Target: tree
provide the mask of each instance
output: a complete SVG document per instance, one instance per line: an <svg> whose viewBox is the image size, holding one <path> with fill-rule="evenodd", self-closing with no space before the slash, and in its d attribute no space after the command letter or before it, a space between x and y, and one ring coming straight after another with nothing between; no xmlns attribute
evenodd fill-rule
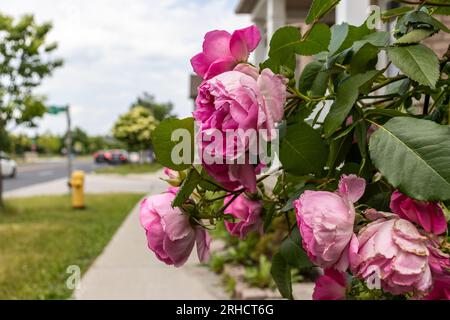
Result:
<svg viewBox="0 0 450 320"><path fill-rule="evenodd" d="M52 59L51 54L57 47L57 43L48 43L47 36L52 27L51 23L37 24L32 15L26 15L16 20L0 13L0 131L6 130L8 126L17 126L21 125L34 126L37 118L42 117L46 109L44 103L45 97L33 94L33 90L40 85L43 79L51 75L54 69L63 65L62 59ZM2 176L0 167L0 206L2 206Z"/></svg>
<svg viewBox="0 0 450 320"><path fill-rule="evenodd" d="M47 132L43 134L39 136L38 136L36 140L38 148L38 151L41 152L48 154L59 154L63 145L63 140L62 142L61 137L50 133L51 132Z"/></svg>
<svg viewBox="0 0 450 320"><path fill-rule="evenodd" d="M167 118L175 117L172 113L173 108L173 104L170 102L164 103L160 103L156 102L155 97L145 91L141 96L138 97L136 102L131 105L131 109L137 106L141 106L149 110L154 116L157 121L161 121Z"/></svg>
<svg viewBox="0 0 450 320"><path fill-rule="evenodd" d="M141 106L134 107L128 112L120 116L114 125L112 132L116 139L123 142L131 151L139 151L149 149L151 145L151 139L152 133L158 122L148 108Z"/></svg>

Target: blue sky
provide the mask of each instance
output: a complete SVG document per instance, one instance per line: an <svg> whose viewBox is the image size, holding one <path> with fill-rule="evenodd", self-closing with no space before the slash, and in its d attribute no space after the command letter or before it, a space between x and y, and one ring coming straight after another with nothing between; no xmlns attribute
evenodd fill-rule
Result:
<svg viewBox="0 0 450 320"><path fill-rule="evenodd" d="M159 101L172 101L175 105L175 112L180 116L189 116L193 105L188 96L190 67L189 58L200 50L203 36L208 31L214 29L234 30L250 24L249 17L235 15L234 10L237 0L79 0L16 0L3 2L0 10L4 13L16 16L26 13L34 13L38 21L53 21L54 27L49 39L60 43L56 55L65 59L65 66L59 70L39 88L38 92L47 95L49 104L71 103L74 124L86 130L91 134L108 134L114 121L120 113L125 112L138 94L146 90L155 95ZM65 119L61 116L45 116L40 122L39 129L30 132L43 132L49 130L55 133L65 132ZM16 132L24 131L19 128Z"/></svg>

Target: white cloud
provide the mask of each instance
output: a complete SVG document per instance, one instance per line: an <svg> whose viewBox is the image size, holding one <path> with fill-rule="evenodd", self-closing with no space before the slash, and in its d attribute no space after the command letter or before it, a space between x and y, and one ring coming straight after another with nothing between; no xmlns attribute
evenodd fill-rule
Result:
<svg viewBox="0 0 450 320"><path fill-rule="evenodd" d="M103 134L108 132L118 115L126 110L137 95L144 91L152 93L161 101L172 101L175 105L175 111L181 116L188 116L192 110L192 102L188 98L190 66L188 59L200 50L203 36L208 31L214 29L234 30L250 24L248 17L236 16L233 11L237 0L135 0L131 1L119 0L16 0L2 2L2 12L16 16L25 13L33 13L39 22L51 20L55 26L49 38L59 43L58 55L65 59L65 66L56 72L53 77L47 80L39 90L48 96L51 103L70 103L73 107L74 124L93 134ZM41 122L39 131L51 130L60 133L65 130L65 124L62 117L46 116Z"/></svg>

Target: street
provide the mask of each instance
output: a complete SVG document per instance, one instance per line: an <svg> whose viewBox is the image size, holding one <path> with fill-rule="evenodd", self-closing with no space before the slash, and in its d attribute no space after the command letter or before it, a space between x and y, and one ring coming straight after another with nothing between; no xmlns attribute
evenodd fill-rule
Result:
<svg viewBox="0 0 450 320"><path fill-rule="evenodd" d="M4 178L3 181L4 191L9 191L29 186L62 178L67 176L67 161L62 159L55 162L50 162L18 165L17 172L17 176L14 178ZM77 160L75 159L73 163L73 170L82 170L87 173L93 171L100 166L96 164L91 160Z"/></svg>

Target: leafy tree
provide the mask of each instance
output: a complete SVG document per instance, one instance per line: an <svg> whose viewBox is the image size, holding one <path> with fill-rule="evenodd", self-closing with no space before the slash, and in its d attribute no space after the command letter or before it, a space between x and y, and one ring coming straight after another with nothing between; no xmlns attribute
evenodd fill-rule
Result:
<svg viewBox="0 0 450 320"><path fill-rule="evenodd" d="M156 120L161 121L167 118L175 117L172 113L173 109L173 105L171 102L163 103L156 102L155 97L145 91L141 96L138 97L136 102L131 105L131 109L137 106L141 106L148 109L154 116Z"/></svg>
<svg viewBox="0 0 450 320"><path fill-rule="evenodd" d="M114 125L112 132L115 138L125 144L129 150L137 151L149 149L151 145L152 133L158 122L149 109L141 106L134 107L128 112L120 116Z"/></svg>
<svg viewBox="0 0 450 320"><path fill-rule="evenodd" d="M78 127L75 127L72 131L72 151L73 151L80 154L84 154L88 152L89 152L89 144L90 142L88 134L82 129ZM64 146L66 146L67 133L66 133L62 136L61 140Z"/></svg>
<svg viewBox="0 0 450 320"><path fill-rule="evenodd" d="M12 134L8 136L11 142L11 152L17 155L23 155L24 153L25 152L30 150L31 149L32 141L28 136L23 134L18 135L14 135Z"/></svg>
<svg viewBox="0 0 450 320"><path fill-rule="evenodd" d="M41 152L48 154L59 154L63 145L63 142L59 136L49 133L51 132L47 132L43 134L39 136L38 136L36 140L38 148L38 151Z"/></svg>
<svg viewBox="0 0 450 320"><path fill-rule="evenodd" d="M40 85L43 79L51 75L55 68L62 66L62 60L52 58L51 53L57 48L57 44L47 42L47 36L52 27L51 23L38 24L32 15L26 15L16 20L11 17L0 13L0 132L9 126L16 126L20 125L35 126L35 120L45 114L44 97L34 94L33 90ZM2 203L2 182L0 173L0 206Z"/></svg>

